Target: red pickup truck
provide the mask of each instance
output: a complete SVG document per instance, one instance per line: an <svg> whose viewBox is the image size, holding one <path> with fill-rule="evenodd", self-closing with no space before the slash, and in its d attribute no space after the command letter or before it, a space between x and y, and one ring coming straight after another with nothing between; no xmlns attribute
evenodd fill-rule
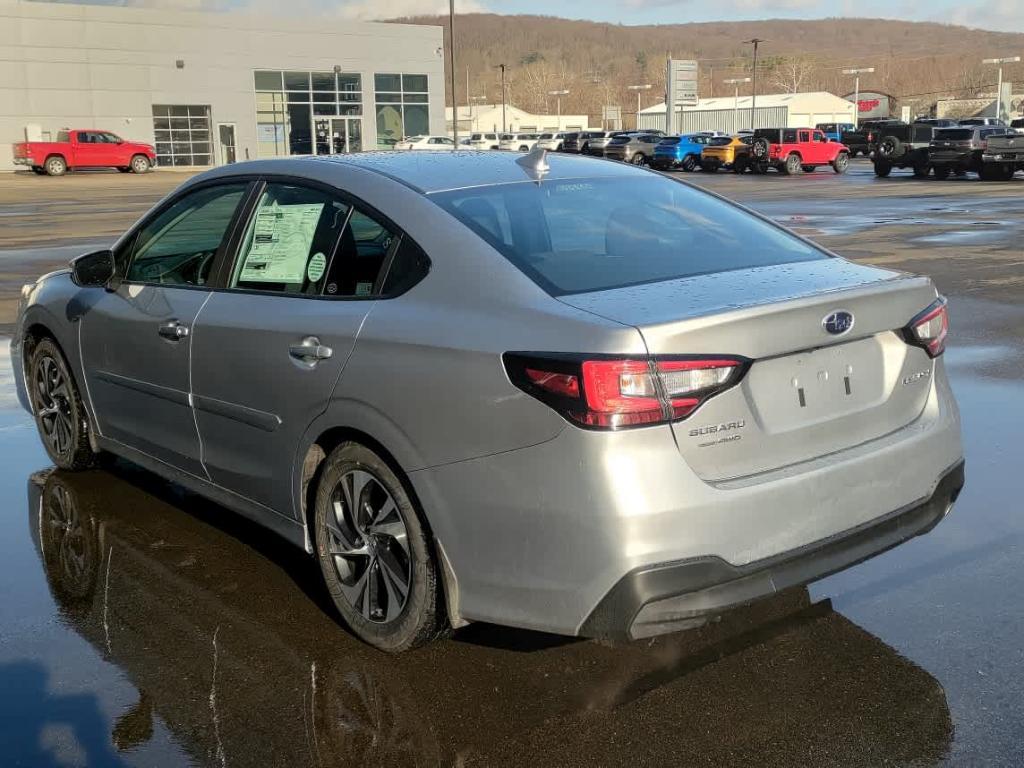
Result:
<svg viewBox="0 0 1024 768"><path fill-rule="evenodd" d="M61 176L70 169L84 168L115 167L122 172L146 173L156 164L156 154L153 145L126 141L107 130L59 130L56 142L24 142L13 144L13 162L17 165L30 166L35 173Z"/></svg>
<svg viewBox="0 0 1024 768"><path fill-rule="evenodd" d="M802 171L811 172L819 165L830 165L836 174L842 174L848 169L850 149L842 143L828 140L821 130L806 128L783 128L779 129L756 129L750 144L748 167L755 173L764 173L772 167L785 174L796 174Z"/></svg>

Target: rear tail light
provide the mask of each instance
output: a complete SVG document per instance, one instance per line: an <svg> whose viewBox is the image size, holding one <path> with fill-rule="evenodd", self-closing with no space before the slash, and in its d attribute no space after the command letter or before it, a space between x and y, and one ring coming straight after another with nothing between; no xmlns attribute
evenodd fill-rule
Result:
<svg viewBox="0 0 1024 768"><path fill-rule="evenodd" d="M912 319L903 332L904 337L907 343L924 348L930 357L935 358L944 352L949 325L946 297L940 296L936 301Z"/></svg>
<svg viewBox="0 0 1024 768"><path fill-rule="evenodd" d="M550 406L571 422L591 429L614 429L663 423L686 418L709 398L734 385L742 378L750 362L744 358L727 356L631 358L536 353L505 353L503 360L510 379L516 386Z"/></svg>

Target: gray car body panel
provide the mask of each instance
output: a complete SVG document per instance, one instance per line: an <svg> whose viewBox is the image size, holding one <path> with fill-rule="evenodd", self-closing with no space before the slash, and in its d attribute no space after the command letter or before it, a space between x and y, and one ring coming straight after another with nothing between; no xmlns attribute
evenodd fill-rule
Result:
<svg viewBox="0 0 1024 768"><path fill-rule="evenodd" d="M321 434L338 428L365 438L404 471L444 555L447 590L456 593L460 617L573 634L618 580L637 567L710 555L743 566L861 525L928 494L940 476L961 457L958 414L941 363L904 344L903 360L930 371L884 434L848 435L840 447L810 441L810 454L779 455L768 468L728 446L710 463L690 453L675 423L607 433L579 429L508 381L500 357L509 350L646 356L651 353L727 353L759 360L847 342L819 338L822 311L848 302L857 304L859 339L879 339L901 326L936 297L930 281L834 259L554 298L429 198L433 192L499 183L537 183L513 153L373 153L347 158L266 160L216 168L187 182L182 189L213 180L252 177L304 179L329 185L390 216L431 258L430 274L400 297L360 301L269 296L213 289L194 322L191 396L201 439L232 421L231 432L215 437L220 458L198 472L99 432L100 444L248 516L312 551L303 516L302 459ZM80 317L105 293L99 288L78 288L64 271L37 282L24 296L12 350L21 401L27 406L20 343L29 325L40 324L54 334L69 359L93 418L98 423L85 372L97 364L79 345ZM628 166L569 156L550 157L549 179L572 179L648 173ZM299 370L285 348L306 334L332 339L336 354L322 371ZM707 414L743 393L737 386L705 404ZM247 451L262 432L283 438Z"/></svg>

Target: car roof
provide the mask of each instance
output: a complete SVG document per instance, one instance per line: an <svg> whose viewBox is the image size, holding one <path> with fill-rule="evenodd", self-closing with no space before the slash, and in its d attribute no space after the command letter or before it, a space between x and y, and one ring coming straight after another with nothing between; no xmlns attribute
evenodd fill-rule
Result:
<svg viewBox="0 0 1024 768"><path fill-rule="evenodd" d="M343 155L312 156L245 161L213 169L193 179L259 174L286 174L302 176L312 163L321 171L326 168L356 168L385 177L423 194L473 187L532 181L535 176L516 161L524 156L518 153L466 150L428 151L415 152L374 151ZM598 159L558 153L547 153L548 170L543 177L545 181L554 180L621 177L651 173L629 165L608 162ZM344 183L339 177L339 188ZM315 174L321 179L323 172Z"/></svg>

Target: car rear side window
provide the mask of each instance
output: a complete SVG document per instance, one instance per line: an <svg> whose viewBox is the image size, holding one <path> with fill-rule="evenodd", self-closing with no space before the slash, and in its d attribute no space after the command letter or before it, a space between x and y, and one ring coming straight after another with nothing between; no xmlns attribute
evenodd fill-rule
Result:
<svg viewBox="0 0 1024 768"><path fill-rule="evenodd" d="M430 198L466 225L552 295L587 292L738 269L828 258L826 254L808 243L721 200L665 177L591 179L509 184L432 194Z"/></svg>
<svg viewBox="0 0 1024 768"><path fill-rule="evenodd" d="M141 227L132 239L125 276L125 281L171 285L204 285L208 280L214 260L225 239L228 227L248 187L248 183L236 183L203 188L187 194L162 211Z"/></svg>
<svg viewBox="0 0 1024 768"><path fill-rule="evenodd" d="M313 296L358 297L375 295L379 290L379 282L396 238L392 229L329 192L314 188L284 183L268 183L248 223L229 284L231 288Z"/></svg>

